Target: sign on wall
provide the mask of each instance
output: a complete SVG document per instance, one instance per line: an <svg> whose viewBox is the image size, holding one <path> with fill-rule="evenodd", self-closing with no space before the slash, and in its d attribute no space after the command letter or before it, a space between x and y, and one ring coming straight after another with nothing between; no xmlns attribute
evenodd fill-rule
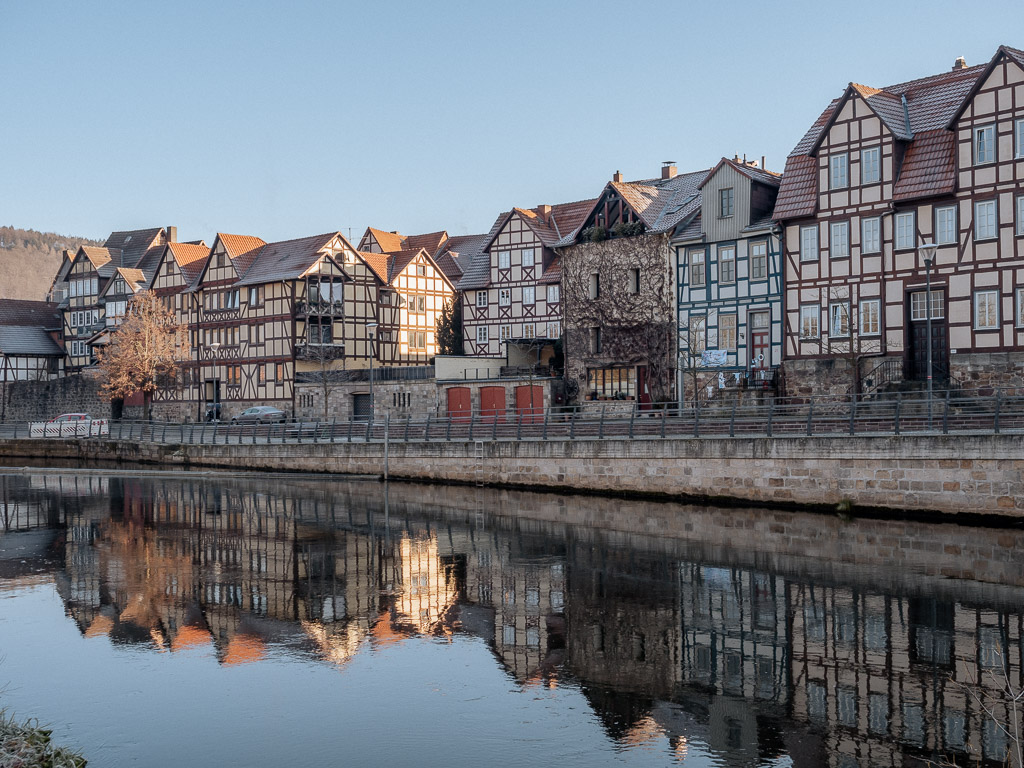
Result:
<svg viewBox="0 0 1024 768"><path fill-rule="evenodd" d="M35 422L29 424L29 437L34 438L63 438L109 436L109 422L105 419L97 419L95 420L85 420L58 422Z"/></svg>

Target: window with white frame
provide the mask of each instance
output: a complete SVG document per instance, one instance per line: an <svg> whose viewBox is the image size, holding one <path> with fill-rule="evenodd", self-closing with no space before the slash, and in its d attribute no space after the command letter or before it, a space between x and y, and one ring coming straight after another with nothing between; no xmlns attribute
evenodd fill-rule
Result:
<svg viewBox="0 0 1024 768"><path fill-rule="evenodd" d="M993 330L999 328L999 314L998 310L999 294L997 290L977 291L974 295L974 326L976 330Z"/></svg>
<svg viewBox="0 0 1024 768"><path fill-rule="evenodd" d="M628 274L629 292L633 294L638 294L640 291L640 268L630 268Z"/></svg>
<svg viewBox="0 0 1024 768"><path fill-rule="evenodd" d="M686 335L685 341L691 357L700 356L702 352L706 349L706 328L707 324L705 315L695 315L691 314L688 319L688 327L685 331Z"/></svg>
<svg viewBox="0 0 1024 768"><path fill-rule="evenodd" d="M736 278L736 259L735 261L736 250L734 246L728 246L726 247L720 247L718 252L719 256L719 282L725 284L730 284L735 282Z"/></svg>
<svg viewBox="0 0 1024 768"><path fill-rule="evenodd" d="M560 300L560 288L558 284L549 284L546 289L546 296L548 304L557 304Z"/></svg>
<svg viewBox="0 0 1024 768"><path fill-rule="evenodd" d="M498 253L498 265L499 269L508 269L510 266L510 251L503 251Z"/></svg>
<svg viewBox="0 0 1024 768"><path fill-rule="evenodd" d="M762 280L767 278L767 243L763 241L757 242L751 244L750 261L750 278L753 280Z"/></svg>
<svg viewBox="0 0 1024 768"><path fill-rule="evenodd" d="M1016 320L1015 325L1019 328L1024 328L1024 288L1016 288Z"/></svg>
<svg viewBox="0 0 1024 768"><path fill-rule="evenodd" d="M1024 195L1016 197L1016 235L1024 235Z"/></svg>
<svg viewBox="0 0 1024 768"><path fill-rule="evenodd" d="M718 318L718 348L729 351L735 351L737 347L737 314L720 314Z"/></svg>
<svg viewBox="0 0 1024 768"><path fill-rule="evenodd" d="M859 308L859 332L861 336L875 336L880 334L880 299L867 299L860 301Z"/></svg>
<svg viewBox="0 0 1024 768"><path fill-rule="evenodd" d="M507 288L500 288L499 291L499 306L511 306L511 289Z"/></svg>
<svg viewBox="0 0 1024 768"><path fill-rule="evenodd" d="M499 326L499 340L503 342L512 339L512 326L508 324Z"/></svg>
<svg viewBox="0 0 1024 768"><path fill-rule="evenodd" d="M841 337L845 337L850 335L850 306L849 302L839 302L830 304L829 308L830 318L830 337L836 338Z"/></svg>
<svg viewBox="0 0 1024 768"><path fill-rule="evenodd" d="M830 254L832 258L844 258L850 255L849 221L831 222L830 229Z"/></svg>
<svg viewBox="0 0 1024 768"><path fill-rule="evenodd" d="M915 212L905 212L896 214L895 219L895 227L896 231L895 240L895 249L910 249L915 247L916 241Z"/></svg>
<svg viewBox="0 0 1024 768"><path fill-rule="evenodd" d="M975 165L991 163L995 161L995 125L987 125L974 128L973 152Z"/></svg>
<svg viewBox="0 0 1024 768"><path fill-rule="evenodd" d="M590 328L589 338L590 336L590 350L591 354L600 354L602 350L601 328L596 326Z"/></svg>
<svg viewBox="0 0 1024 768"><path fill-rule="evenodd" d="M525 305L534 305L536 301L535 292L535 286L524 286L522 289L522 303Z"/></svg>
<svg viewBox="0 0 1024 768"><path fill-rule="evenodd" d="M486 308L488 305L488 296L487 291L476 291L476 307L481 308Z"/></svg>
<svg viewBox="0 0 1024 768"><path fill-rule="evenodd" d="M600 273L595 272L590 274L589 287L589 297L591 300L600 298Z"/></svg>
<svg viewBox="0 0 1024 768"><path fill-rule="evenodd" d="M997 235L996 201L994 200L976 202L974 207L975 215L975 240L994 239Z"/></svg>
<svg viewBox="0 0 1024 768"><path fill-rule="evenodd" d="M874 217L862 219L861 248L862 253L876 253L881 251L881 227L880 218Z"/></svg>
<svg viewBox="0 0 1024 768"><path fill-rule="evenodd" d="M524 323L523 328L523 338L530 339L534 338L536 334L535 327L535 323Z"/></svg>
<svg viewBox="0 0 1024 768"><path fill-rule="evenodd" d="M935 242L940 245L945 244L952 244L957 242L956 206L944 206L935 208Z"/></svg>
<svg viewBox="0 0 1024 768"><path fill-rule="evenodd" d="M530 248L522 250L522 266L525 268L533 267L535 263L535 254L534 249Z"/></svg>
<svg viewBox="0 0 1024 768"><path fill-rule="evenodd" d="M929 309L926 300L926 291L917 291L911 294L911 321L927 321ZM931 296L930 317L933 319L940 319L945 317L944 291L932 289Z"/></svg>
<svg viewBox="0 0 1024 768"><path fill-rule="evenodd" d="M1015 120L1014 129L1014 134L1015 158L1019 159L1024 158L1024 118Z"/></svg>
<svg viewBox="0 0 1024 768"><path fill-rule="evenodd" d="M476 341L478 344L485 345L489 342L488 326L477 326L476 331Z"/></svg>
<svg viewBox="0 0 1024 768"><path fill-rule="evenodd" d="M817 261L819 257L818 242L818 230L817 225L808 226L802 227L800 231L800 259L802 262L813 261Z"/></svg>
<svg viewBox="0 0 1024 768"><path fill-rule="evenodd" d="M704 287L706 280L706 273L705 254L704 250L689 251L690 267L690 281L691 287Z"/></svg>
<svg viewBox="0 0 1024 768"><path fill-rule="evenodd" d="M849 184L848 167L848 155L845 153L830 156L830 189L846 188Z"/></svg>
<svg viewBox="0 0 1024 768"><path fill-rule="evenodd" d="M861 151L861 184L877 183L880 179L880 147L873 147Z"/></svg>
<svg viewBox="0 0 1024 768"><path fill-rule="evenodd" d="M820 325L820 306L816 304L814 305L802 305L800 308L800 338L803 340L811 340L819 338L820 334L819 323Z"/></svg>
<svg viewBox="0 0 1024 768"><path fill-rule="evenodd" d="M547 323L547 338L551 339L555 339L560 338L561 334L560 329L560 323L556 321Z"/></svg>

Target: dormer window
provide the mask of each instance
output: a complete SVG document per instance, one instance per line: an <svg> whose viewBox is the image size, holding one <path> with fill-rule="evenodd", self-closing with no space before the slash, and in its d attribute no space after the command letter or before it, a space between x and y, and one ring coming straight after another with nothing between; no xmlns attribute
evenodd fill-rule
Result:
<svg viewBox="0 0 1024 768"><path fill-rule="evenodd" d="M986 164L995 162L995 125L988 125L975 128L973 145L974 163L976 165Z"/></svg>
<svg viewBox="0 0 1024 768"><path fill-rule="evenodd" d="M830 189L835 189L848 187L849 183L848 168L848 155L844 153L830 156Z"/></svg>
<svg viewBox="0 0 1024 768"><path fill-rule="evenodd" d="M726 188L720 190L720 217L724 218L734 216L734 188Z"/></svg>

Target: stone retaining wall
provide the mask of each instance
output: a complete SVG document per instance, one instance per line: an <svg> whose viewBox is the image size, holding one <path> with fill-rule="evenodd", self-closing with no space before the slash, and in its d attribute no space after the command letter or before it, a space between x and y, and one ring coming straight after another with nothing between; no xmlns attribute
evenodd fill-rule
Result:
<svg viewBox="0 0 1024 768"><path fill-rule="evenodd" d="M843 437L730 439L724 438L630 440L481 442L483 459L476 459L474 442L391 443L387 469L392 478L475 483L584 492L642 494L674 499L703 498L783 505L853 506L955 514L998 515L1024 518L1024 438L1016 435ZM26 456L71 458L79 461L112 460L194 466L379 475L385 470L383 444L359 444L171 446L91 441L12 441L0 444L0 459Z"/></svg>

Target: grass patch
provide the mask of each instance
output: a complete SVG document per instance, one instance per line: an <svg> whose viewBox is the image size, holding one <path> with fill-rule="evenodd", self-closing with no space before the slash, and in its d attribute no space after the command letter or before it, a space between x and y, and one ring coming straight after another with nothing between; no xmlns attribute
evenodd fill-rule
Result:
<svg viewBox="0 0 1024 768"><path fill-rule="evenodd" d="M84 768L88 762L77 753L55 746L51 740L51 730L40 727L37 721L31 720L24 723L15 722L4 710L0 710L0 765L4 768Z"/></svg>

